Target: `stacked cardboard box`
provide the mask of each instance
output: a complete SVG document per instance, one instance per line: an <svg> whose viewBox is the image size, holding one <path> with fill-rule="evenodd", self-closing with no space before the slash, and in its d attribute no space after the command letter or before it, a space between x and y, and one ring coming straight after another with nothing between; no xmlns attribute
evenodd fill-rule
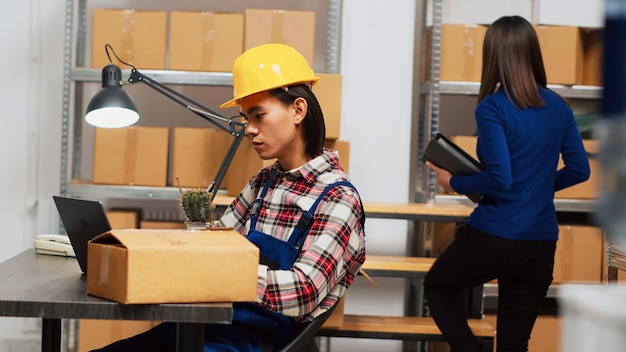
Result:
<svg viewBox="0 0 626 352"><path fill-rule="evenodd" d="M245 9L245 23L244 50L263 44L272 43L280 43L292 46L303 55L310 65L313 65L314 59L315 25L315 12L309 11L294 11L274 9Z"/></svg>
<svg viewBox="0 0 626 352"><path fill-rule="evenodd" d="M441 30L440 80L445 81L480 81L482 70L482 50L484 37L487 27L482 25L443 24Z"/></svg>
<svg viewBox="0 0 626 352"><path fill-rule="evenodd" d="M93 182L99 184L158 186L166 186L168 161L169 132L167 128L157 127L133 127L114 129L97 128L95 136Z"/></svg>
<svg viewBox="0 0 626 352"><path fill-rule="evenodd" d="M225 13L201 11L148 11L129 9L95 9L93 13L92 36L92 67L102 67L110 63L103 46L109 43L122 60L140 69L163 69L199 71L229 72L236 57L246 49L265 43L282 43L295 47L313 66L315 39L315 12L272 9L245 9L244 13Z"/></svg>
<svg viewBox="0 0 626 352"><path fill-rule="evenodd" d="M91 56L92 62L92 67L101 68L110 63L105 50L105 44L110 44L119 58L125 62L142 69L166 69L166 44L167 22L167 12L159 11L145 11L129 9L95 9L93 13L92 50Z"/></svg>
<svg viewBox="0 0 626 352"><path fill-rule="evenodd" d="M548 82L550 84L577 85L583 84L583 43L582 34L580 28L571 26L549 26L541 25L535 27L539 40Z"/></svg>
<svg viewBox="0 0 626 352"><path fill-rule="evenodd" d="M222 162L226 156L228 148L234 137L223 131L216 128L189 128L175 127L173 131L172 178L173 176L172 184L176 186L198 188L205 188L209 186L214 179ZM223 182L221 186L226 187L227 182Z"/></svg>
<svg viewBox="0 0 626 352"><path fill-rule="evenodd" d="M198 71L230 72L234 61L243 51L244 23L244 15L239 13L223 13L191 11L172 11L170 15L169 44L169 70Z"/></svg>
<svg viewBox="0 0 626 352"><path fill-rule="evenodd" d="M536 25L535 27L540 43L548 84L577 85L589 85L596 86L600 85L600 76L601 32L597 29L583 28L572 26ZM480 82L482 71L482 49L484 36L488 26L476 24L442 24L441 31L440 81L461 81Z"/></svg>

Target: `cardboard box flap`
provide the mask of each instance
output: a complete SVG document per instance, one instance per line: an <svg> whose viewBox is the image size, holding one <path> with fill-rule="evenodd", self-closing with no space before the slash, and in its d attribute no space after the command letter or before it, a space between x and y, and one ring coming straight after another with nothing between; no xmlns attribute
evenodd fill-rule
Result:
<svg viewBox="0 0 626 352"><path fill-rule="evenodd" d="M194 248L220 247L221 250L228 250L228 248L235 248L240 249L244 246L249 245L251 249L257 248L245 238L235 231L191 231L175 229L115 229L95 237L91 242L103 244L118 245L131 249L141 248L160 249L185 248L185 249Z"/></svg>

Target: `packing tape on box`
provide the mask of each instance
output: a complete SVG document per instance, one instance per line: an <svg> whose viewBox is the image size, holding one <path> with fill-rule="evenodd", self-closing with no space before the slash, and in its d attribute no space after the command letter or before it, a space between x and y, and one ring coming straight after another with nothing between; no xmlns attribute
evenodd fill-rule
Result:
<svg viewBox="0 0 626 352"><path fill-rule="evenodd" d="M127 9L123 11L123 25L122 32L121 47L119 52L119 56L125 61L132 64L134 60L134 53L135 23L136 25L135 16L135 10L131 9Z"/></svg>
<svg viewBox="0 0 626 352"><path fill-rule="evenodd" d="M125 153L124 166L124 183L133 184L136 176L137 165L138 147L138 135L139 131L135 128L127 128L127 134L126 139L127 153Z"/></svg>
<svg viewBox="0 0 626 352"><path fill-rule="evenodd" d="M213 12L202 12L202 21L203 39L202 52L201 63L201 67L211 67L213 59L215 43L215 20Z"/></svg>
<svg viewBox="0 0 626 352"><path fill-rule="evenodd" d="M464 29L464 46L468 57L475 57L482 48L477 48L477 42L478 42L476 37L478 34L477 32L466 26ZM475 60L464 60L462 77L474 77L475 71Z"/></svg>
<svg viewBox="0 0 626 352"><path fill-rule="evenodd" d="M97 284L99 287L103 287L107 286L109 282L108 281L109 276L108 269L109 269L110 247L103 247L102 252L103 250L103 254L104 255L100 256L100 271L99 276L98 276L100 280Z"/></svg>
<svg viewBox="0 0 626 352"><path fill-rule="evenodd" d="M287 39L284 31L287 29L284 23L285 21L285 15L284 11L277 10L272 13L272 25L271 38L271 42L282 43L287 43Z"/></svg>

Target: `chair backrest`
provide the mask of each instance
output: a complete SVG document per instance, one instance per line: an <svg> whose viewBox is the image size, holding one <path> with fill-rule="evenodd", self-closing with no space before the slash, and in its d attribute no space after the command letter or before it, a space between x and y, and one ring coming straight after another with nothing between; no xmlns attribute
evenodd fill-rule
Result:
<svg viewBox="0 0 626 352"><path fill-rule="evenodd" d="M319 330L334 310L337 305L336 304L326 312L316 318L312 321L301 325L297 334L289 343L280 350L280 352L310 352L319 351L315 343L314 338Z"/></svg>

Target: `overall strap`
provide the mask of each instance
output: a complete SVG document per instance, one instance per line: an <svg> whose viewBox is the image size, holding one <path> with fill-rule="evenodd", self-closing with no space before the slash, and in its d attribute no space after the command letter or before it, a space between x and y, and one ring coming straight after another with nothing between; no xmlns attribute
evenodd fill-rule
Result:
<svg viewBox="0 0 626 352"><path fill-rule="evenodd" d="M255 230L258 217L258 213L261 206L262 199L265 197L270 186L277 173L277 169L274 169L265 184L262 190L259 195L254 201L252 206L252 210L250 218L250 230Z"/></svg>
<svg viewBox="0 0 626 352"><path fill-rule="evenodd" d="M300 248L311 226L311 221L316 210L316 209L323 198L330 190L337 186L343 185L352 188L356 191L356 189L349 181L343 180L331 184L325 187L325 188L318 197L309 210L304 212L300 218L298 223L288 241L288 243L296 248Z"/></svg>

